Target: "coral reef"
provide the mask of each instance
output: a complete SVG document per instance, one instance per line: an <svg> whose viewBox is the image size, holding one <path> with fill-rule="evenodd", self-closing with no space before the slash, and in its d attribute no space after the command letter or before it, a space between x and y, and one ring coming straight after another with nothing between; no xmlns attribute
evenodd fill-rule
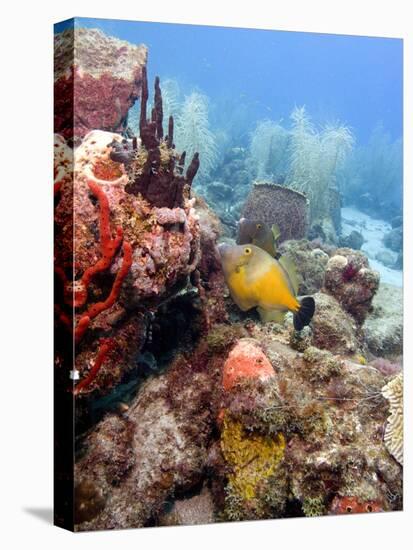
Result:
<svg viewBox="0 0 413 550"><path fill-rule="evenodd" d="M363 235L358 231L354 230L348 235L344 236L340 236L339 243L341 247L347 248L351 248L355 250L360 250L362 246L365 241Z"/></svg>
<svg viewBox="0 0 413 550"><path fill-rule="evenodd" d="M347 126L314 127L303 108L294 110L292 131L269 120L258 124L248 148L229 146L218 167L218 143L230 143L224 135L212 134L208 124L207 98L194 92L180 105L178 88L172 83L164 103L159 77L155 78L153 99L150 104L146 67L146 48L111 38L94 29L75 29L56 35L56 90L60 96L56 119L54 182L56 371L57 401L75 407L75 449L60 448L74 474L74 518L76 531L163 525L182 525L283 517L378 512L402 509L403 429L402 319L401 290L379 283L379 277L360 250L364 237L358 230L339 238L342 222L338 175L354 142ZM309 325L295 331L293 314L288 312L279 323L259 321L257 311L241 311L229 296L217 243L231 242L241 215L281 229L279 252L297 266L299 295L312 295L316 311ZM80 104L72 133L67 95L71 85ZM396 219L387 243L400 247L401 223ZM140 95L140 112L134 124L132 105ZM66 48L75 42L75 59Z"/></svg>
<svg viewBox="0 0 413 550"><path fill-rule="evenodd" d="M200 229L194 207L195 199L189 199L190 186L199 162L196 154L184 177L174 165L178 156L173 147L173 120L169 120L169 135L163 139L162 118L162 103L159 81L155 81L155 106L152 122L146 121L147 82L144 68L142 88L141 136L140 143L134 140L132 147L118 134L95 130L89 133L71 155L61 135L56 138L55 156L55 225L56 229L55 268L57 281L56 322L68 333L73 332L77 346L74 379L79 379L75 392L79 397L94 391L106 392L136 365L134 358L148 337L151 318L161 304L190 287L189 276L194 273L201 256ZM146 160L160 158L159 170L149 167ZM141 173L134 165L142 156L146 158ZM207 247L215 247L210 239L203 243L204 253L211 255ZM74 163L74 179L70 178L71 156ZM199 278L194 284L202 295L202 285Z"/></svg>
<svg viewBox="0 0 413 550"><path fill-rule="evenodd" d="M224 393L223 412L219 417L221 423L220 458L215 458L213 465L216 483L213 489L214 499L224 507L224 519L236 520L286 516L292 508L298 516L297 502L302 515L340 514L347 504L353 513L397 509L401 506L402 494L400 468L390 457L383 443L383 426L388 412L381 391L385 377L376 369L310 346L303 354L292 351L285 339L286 328L277 333L268 330L268 326L255 325L253 332L256 348L262 347L276 374L263 380L258 377L240 378L237 384ZM224 495L217 489L218 480L226 484Z"/></svg>
<svg viewBox="0 0 413 550"><path fill-rule="evenodd" d="M379 274L369 268L369 264L367 258L360 252L344 248L335 250L334 256L330 258L326 266L324 286L326 290L334 296L346 311L350 313L360 326L365 320L367 315L372 309L372 300L378 289L379 285Z"/></svg>
<svg viewBox="0 0 413 550"><path fill-rule="evenodd" d="M386 247L397 253L403 250L403 230L402 226L394 228L384 236L383 241Z"/></svg>
<svg viewBox="0 0 413 550"><path fill-rule="evenodd" d="M265 182L255 182L248 196L243 209L242 216L248 219L258 219L265 223L270 227L274 224L278 225L281 232L279 242L291 239L300 239L305 237L308 229L308 205L305 196L299 192L280 185L273 184Z"/></svg>
<svg viewBox="0 0 413 550"><path fill-rule="evenodd" d="M142 69L146 65L147 49L145 45L134 45L122 40L108 36L98 29L72 28L55 35L55 65L54 69L55 115L54 123L55 131L67 139L83 138L92 128L121 133L126 129L128 110L140 96L142 73ZM72 109L75 101L77 109Z"/></svg>
<svg viewBox="0 0 413 550"><path fill-rule="evenodd" d="M384 441L389 451L399 463L403 465L403 373L401 372L383 387L381 391L382 395L389 401L390 411L390 415L388 419L384 436Z"/></svg>
<svg viewBox="0 0 413 550"><path fill-rule="evenodd" d="M75 478L78 491L86 484L94 489L94 493L102 495L96 507L94 500L88 497L85 507L90 503L91 510L78 516L77 530L127 528L143 526L162 511L165 501L177 491L187 490L196 486L202 477L212 426L211 403L214 399L213 392L219 372L216 368L208 371L203 367L188 362L179 356L164 375L150 378L140 389L138 396L123 414L108 414L85 439L81 457L76 463Z"/></svg>

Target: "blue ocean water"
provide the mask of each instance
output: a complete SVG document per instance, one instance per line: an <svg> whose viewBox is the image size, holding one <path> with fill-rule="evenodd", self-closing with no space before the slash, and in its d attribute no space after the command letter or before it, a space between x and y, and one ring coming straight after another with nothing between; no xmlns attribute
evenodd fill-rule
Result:
<svg viewBox="0 0 413 550"><path fill-rule="evenodd" d="M231 187L235 194L228 203L238 201L237 209L227 204L226 211L236 220L240 212L240 205L247 191L246 179L241 182L225 173L226 149L242 147L249 151L247 155L250 163L259 163L254 157L253 135L263 131L262 121L271 121L274 140L281 139L280 126L290 133L292 128L291 113L304 105L306 115L313 125L310 131L322 142L326 125L348 130L346 143L336 146L341 160L330 174L330 186L339 188L343 207L351 208L362 233L365 214L383 221L387 227L376 239L382 246L363 246L372 261L387 256L387 268L401 269L402 253L403 143L403 40L396 38L388 38L261 30L84 18L76 18L75 25L79 27L98 28L107 34L136 44L143 43L148 47L148 80L151 88L155 75L161 76L161 83L170 78L179 85L182 103L194 90L208 97L209 127L220 159L208 165L206 154L201 151L201 167L205 170L197 176L197 185L205 189L208 183L217 181ZM283 156L249 172L250 181L263 176L280 184L291 173L292 159L288 139ZM280 142L273 146L267 142L268 155L276 155ZM394 239L382 240L393 228L399 232ZM56 24L55 32L61 32L70 22ZM236 194L241 185L245 185L245 192ZM320 165L322 171L322 146Z"/></svg>
<svg viewBox="0 0 413 550"><path fill-rule="evenodd" d="M149 49L148 75L151 82L155 75L176 78L187 91L196 86L213 99L227 98L247 105L252 117L286 118L295 105L305 104L309 111L321 122L338 118L356 129L359 143L366 142L377 123L381 121L394 140L402 134L402 81L403 40L397 39L218 27L82 18L76 18L76 26L98 28L108 34L135 43L145 43ZM57 32L64 28L62 23L55 28Z"/></svg>

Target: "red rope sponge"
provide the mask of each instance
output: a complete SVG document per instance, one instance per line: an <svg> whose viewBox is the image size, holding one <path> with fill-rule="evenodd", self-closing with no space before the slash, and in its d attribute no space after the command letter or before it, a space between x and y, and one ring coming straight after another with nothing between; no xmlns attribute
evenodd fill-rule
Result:
<svg viewBox="0 0 413 550"><path fill-rule="evenodd" d="M77 384L74 390L74 394L77 395L85 388L91 384L96 377L103 363L107 357L108 353L113 349L114 343L112 339L107 338L107 339L100 339L101 346L98 353L93 366L87 376L81 381Z"/></svg>
<svg viewBox="0 0 413 550"><path fill-rule="evenodd" d="M100 238L100 245L102 257L92 266L85 270L81 279L81 284L75 294L74 303L74 307L80 307L84 305L87 299L87 289L91 280L96 274L107 270L110 266L123 238L123 231L121 227L116 227L116 236L112 240L110 226L110 211L109 202L107 197L101 186L92 180L88 180L88 186L94 196L98 199L100 207L100 222L99 226Z"/></svg>
<svg viewBox="0 0 413 550"><path fill-rule="evenodd" d="M123 258L121 267L117 273L110 293L106 300L91 305L86 312L80 319L75 330L75 341L78 342L80 340L90 324L91 319L95 318L98 314L110 308L115 303L119 296L122 284L128 273L132 263L132 246L126 241L123 242Z"/></svg>

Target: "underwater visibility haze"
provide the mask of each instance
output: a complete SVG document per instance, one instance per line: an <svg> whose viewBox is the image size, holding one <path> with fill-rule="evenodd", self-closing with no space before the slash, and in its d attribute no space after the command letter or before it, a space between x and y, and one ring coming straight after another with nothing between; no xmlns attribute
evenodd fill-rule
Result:
<svg viewBox="0 0 413 550"><path fill-rule="evenodd" d="M402 294L403 264L403 42L399 39L78 18L55 25L55 386L58 417L73 398L75 442L60 440L56 472L68 467L62 456L74 445L74 501L59 499L68 486L57 483L56 523L77 530L88 530L401 510L403 453Z"/></svg>

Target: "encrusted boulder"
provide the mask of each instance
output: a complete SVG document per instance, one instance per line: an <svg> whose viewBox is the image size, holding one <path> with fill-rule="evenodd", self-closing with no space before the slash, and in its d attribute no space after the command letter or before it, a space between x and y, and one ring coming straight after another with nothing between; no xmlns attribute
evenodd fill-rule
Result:
<svg viewBox="0 0 413 550"><path fill-rule="evenodd" d="M67 336L73 336L76 345L75 358L65 355L64 349L72 348L67 342L57 354L59 364L67 363L66 367L59 370L63 378L78 380L73 392L79 397L94 391L104 393L121 381L123 375L136 367L136 357L151 333L151 324L160 306L164 308L179 295L192 293L199 309L204 309L205 324L208 329L206 296L201 277L209 277L196 269L203 253L209 258L214 255L215 245L213 237L204 242L201 252L199 223L194 208L195 198L191 199L191 185L199 166L199 158L196 152L184 175L183 170L185 154L178 155L173 144L173 118L169 117L168 134L164 137L162 100L159 78L155 79L154 106L150 120L147 119L148 88L146 74L146 67L142 67L142 91L139 138L128 141L119 134L97 130L90 131L73 151L72 163L63 137L57 135L55 150L55 223L56 323ZM212 264L210 259L204 261L206 268ZM196 317L196 308L192 306L192 314Z"/></svg>
<svg viewBox="0 0 413 550"><path fill-rule="evenodd" d="M360 342L358 338L357 324L349 314L343 310L338 301L332 296L323 292L318 292L313 296L316 304L316 312L313 318L311 325L312 330L311 339L312 344L322 349L326 349L335 353L340 353L349 354L354 353L360 349Z"/></svg>
<svg viewBox="0 0 413 550"><path fill-rule="evenodd" d="M386 247L397 253L403 250L403 229L402 225L397 227L396 227L384 235L383 240Z"/></svg>
<svg viewBox="0 0 413 550"><path fill-rule="evenodd" d="M359 325L362 325L368 313L371 309L372 300L378 289L380 278L379 273L370 269L368 261L366 256L360 252L345 248L335 250L334 254L329 260L326 267L324 284L325 290L335 297L344 309L351 314Z"/></svg>
<svg viewBox="0 0 413 550"><path fill-rule="evenodd" d="M348 235L340 237L339 242L340 246L350 248L356 250L360 250L365 240L363 236L359 231L353 230Z"/></svg>
<svg viewBox="0 0 413 550"><path fill-rule="evenodd" d="M202 478L207 457L207 448L212 434L214 390L220 372L209 365L208 369L190 363L179 356L165 374L148 379L140 389L136 398L119 413L107 415L83 440L81 457L77 462L75 470L76 511L76 531L143 527L153 517L162 512L165 501L177 491L188 491L197 486Z"/></svg>
<svg viewBox="0 0 413 550"><path fill-rule="evenodd" d="M369 350L378 357L393 358L402 354L403 348L403 289L392 285L381 283L377 293L374 298L372 304L373 308L371 313L367 317L363 327L365 336L365 340Z"/></svg>
<svg viewBox="0 0 413 550"><path fill-rule="evenodd" d="M107 35L98 29L71 28L55 35L55 80L54 84L55 94L55 117L54 121L55 131L67 138L81 138L94 128L120 133L126 129L128 111L140 96L142 76L142 68L146 65L147 49L145 45L136 45ZM77 108L73 109L74 100Z"/></svg>

